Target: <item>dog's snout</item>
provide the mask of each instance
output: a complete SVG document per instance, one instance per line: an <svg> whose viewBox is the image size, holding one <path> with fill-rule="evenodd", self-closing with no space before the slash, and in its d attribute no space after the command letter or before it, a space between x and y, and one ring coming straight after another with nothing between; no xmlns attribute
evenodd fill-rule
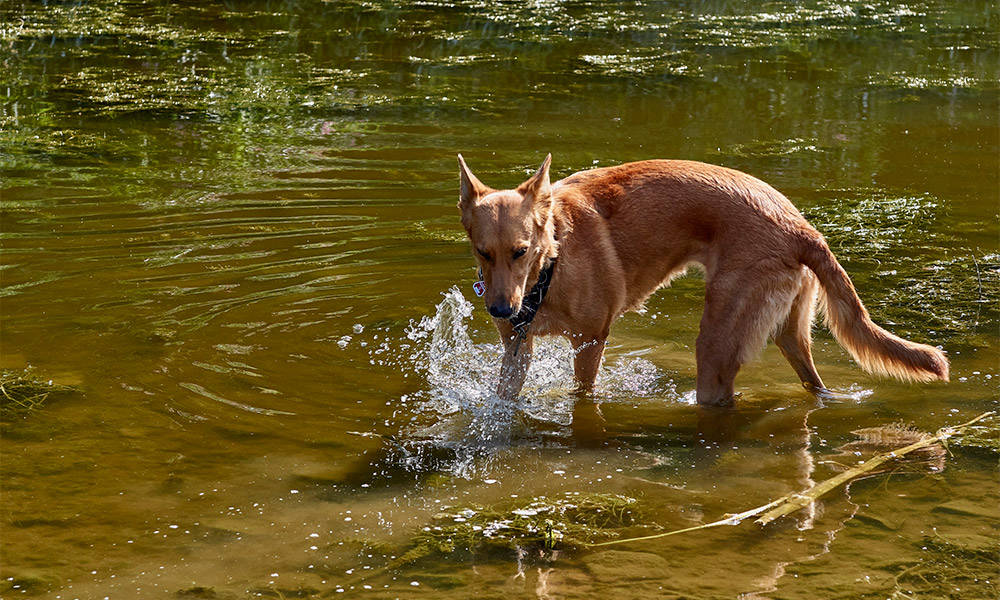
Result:
<svg viewBox="0 0 1000 600"><path fill-rule="evenodd" d="M488 311L493 317L500 318L508 318L512 316L513 312L513 308L510 304L500 301L489 306Z"/></svg>

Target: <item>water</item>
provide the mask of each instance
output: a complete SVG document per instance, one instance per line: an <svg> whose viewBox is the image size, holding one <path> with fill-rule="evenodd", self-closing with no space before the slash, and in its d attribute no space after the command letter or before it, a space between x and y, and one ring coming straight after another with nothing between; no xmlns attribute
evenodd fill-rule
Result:
<svg viewBox="0 0 1000 600"><path fill-rule="evenodd" d="M0 7L0 190L2 226L0 364L82 389L2 428L2 597L133 598L296 596L581 598L742 597L748 598L889 597L897 575L928 556L928 538L981 547L997 534L996 457L956 449L942 472L875 477L830 495L816 511L761 533L750 523L604 551L441 557L382 571L443 508L600 492L636 497L644 526L672 529L718 519L833 475L854 430L901 420L928 432L997 407L999 273L997 220L1000 12L988 2L642 2L310 2L9 2ZM499 405L491 394L499 352L496 333L469 289L476 273L457 215L457 151L487 184L516 185L551 151L555 179L585 168L655 157L703 160L745 170L781 189L827 237L876 321L907 338L943 345L953 363L951 384L914 386L870 378L819 328L814 350L820 374L843 398L819 401L806 394L773 346L740 374L738 408L718 413L693 406L694 348L704 286L696 274L680 280L615 325L593 403L577 402L571 391L569 348L555 340L544 344L517 405ZM959 578L924 588L903 576L901 592L995 598L996 583Z"/></svg>

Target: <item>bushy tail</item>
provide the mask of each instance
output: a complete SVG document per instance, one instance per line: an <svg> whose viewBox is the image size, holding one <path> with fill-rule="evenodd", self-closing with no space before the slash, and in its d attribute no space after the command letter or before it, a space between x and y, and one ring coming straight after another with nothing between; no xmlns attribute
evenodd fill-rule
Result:
<svg viewBox="0 0 1000 600"><path fill-rule="evenodd" d="M893 335L872 322L866 309L861 302L851 281L822 238L816 234L807 236L803 240L800 260L816 274L823 289L822 306L827 324L836 339L853 357L864 370L881 375L888 375L907 381L949 380L949 363L943 352L931 346L912 342Z"/></svg>

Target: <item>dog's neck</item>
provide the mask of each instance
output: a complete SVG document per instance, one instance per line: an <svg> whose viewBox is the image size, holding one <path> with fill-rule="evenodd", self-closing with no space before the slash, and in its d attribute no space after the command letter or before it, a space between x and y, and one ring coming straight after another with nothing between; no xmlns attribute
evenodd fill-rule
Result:
<svg viewBox="0 0 1000 600"><path fill-rule="evenodd" d="M567 220L556 203L543 230L542 250L539 254L539 261L528 277L528 281L533 282L529 290L525 295L520 310L508 320L517 334L525 336L532 323L546 296L555 273L559 250L559 242L563 232L569 230Z"/></svg>
<svg viewBox="0 0 1000 600"><path fill-rule="evenodd" d="M536 271L531 274L537 278L537 272L545 268L549 261L555 260L558 256L560 241L564 234L572 229L572 221L569 215L558 198L553 198L552 211L543 230L542 253L542 259Z"/></svg>
<svg viewBox="0 0 1000 600"><path fill-rule="evenodd" d="M523 339L531 325L547 294L554 274L557 257L545 259L544 266L540 269L535 283L523 299L521 307L517 314L512 316L509 321L515 332Z"/></svg>

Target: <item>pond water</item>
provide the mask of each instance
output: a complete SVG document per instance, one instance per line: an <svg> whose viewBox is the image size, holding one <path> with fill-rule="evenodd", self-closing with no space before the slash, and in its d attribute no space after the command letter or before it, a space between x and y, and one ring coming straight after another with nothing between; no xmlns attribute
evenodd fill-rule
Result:
<svg viewBox="0 0 1000 600"><path fill-rule="evenodd" d="M828 496L812 510L762 529L751 523L619 546L573 549L462 548L401 560L443 511L526 510L529 503L621 496L636 514L612 534L643 535L715 521L824 479L861 456L841 450L859 428L902 422L930 432L998 406L998 140L1000 136L1000 11L992 2L752 2L468 1L13 2L0 5L0 194L2 198L2 366L79 388L3 425L0 593L5 598L245 598L249 597L494 598L996 598L996 561L987 560L1000 524L996 455L957 447L934 468L869 478ZM876 321L906 338L943 346L953 363L951 384L910 385L869 377L820 326L813 346L820 374L841 397L823 402L806 393L773 345L740 373L736 408L714 412L693 406L694 348L704 286L696 274L682 279L615 324L593 401L579 403L571 388L570 349L556 340L544 344L516 406L498 405L491 396L499 354L496 332L470 290L476 270L456 212L459 151L487 184L515 186L551 151L554 176L645 158L698 159L747 171L782 190L827 237Z"/></svg>

